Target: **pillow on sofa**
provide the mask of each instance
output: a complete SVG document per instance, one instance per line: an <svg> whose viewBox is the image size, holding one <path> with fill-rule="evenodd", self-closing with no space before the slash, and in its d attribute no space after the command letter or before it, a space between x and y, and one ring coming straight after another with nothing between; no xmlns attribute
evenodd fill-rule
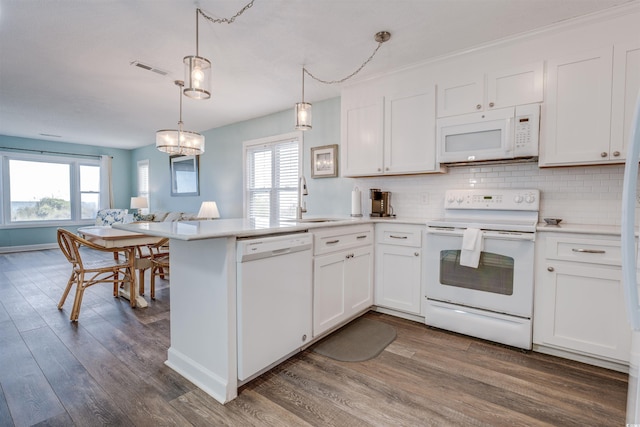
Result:
<svg viewBox="0 0 640 427"><path fill-rule="evenodd" d="M186 221L191 221L198 220L201 218L198 218L197 213L183 213L181 217L181 220Z"/></svg>
<svg viewBox="0 0 640 427"><path fill-rule="evenodd" d="M166 222L178 221L179 220L182 218L182 212L169 212L163 221Z"/></svg>
<svg viewBox="0 0 640 427"><path fill-rule="evenodd" d="M146 222L153 221L154 219L154 214L146 214L148 215L141 214L136 212L136 213L133 214L133 217L134 221L139 222Z"/></svg>
<svg viewBox="0 0 640 427"><path fill-rule="evenodd" d="M110 226L114 223L123 223L128 212L128 209L103 209L98 211L96 216L95 225L100 226Z"/></svg>
<svg viewBox="0 0 640 427"><path fill-rule="evenodd" d="M158 211L153 213L154 216L153 221L157 222L161 222L164 221L164 220L169 213L170 212L164 211Z"/></svg>

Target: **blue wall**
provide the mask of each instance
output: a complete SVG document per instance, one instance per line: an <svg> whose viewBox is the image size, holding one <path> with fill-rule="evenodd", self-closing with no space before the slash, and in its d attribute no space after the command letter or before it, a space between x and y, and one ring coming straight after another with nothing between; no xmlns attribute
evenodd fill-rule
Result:
<svg viewBox="0 0 640 427"><path fill-rule="evenodd" d="M200 195L189 197L170 197L169 155L156 151L154 144L133 151L132 167L135 171L136 161L148 159L150 170L150 210L197 212L202 201L209 200L216 201L222 218L243 217L243 180L242 147L244 141L293 132L294 124L293 105L291 109L262 117L232 124L203 132L206 140L206 149L204 154L200 156ZM306 198L308 215L341 214L348 215L350 211L350 196L353 185L353 179L333 178L310 179L310 151L311 147L340 143L340 98L335 98L313 104L313 129L303 133L304 143L304 174L307 179L309 194ZM132 182L132 192L135 192L136 183Z"/></svg>
<svg viewBox="0 0 640 427"><path fill-rule="evenodd" d="M111 149L103 147L13 137L0 135L0 147L7 147L54 151L76 154L102 155L107 154L113 156L113 186L115 207L128 209L130 197L137 193L137 161L149 159L150 211L160 210L188 212L197 212L202 201L213 200L217 202L222 218L243 217L243 184L242 145L244 141L293 132L294 117L293 106L288 110L202 132L206 139L206 151L200 158L200 195L189 197L171 197L170 190L169 156L158 151L153 143L138 149L131 150ZM340 143L340 97L313 104L313 129L304 133L304 172L310 194L306 198L308 215L348 215L350 211L350 195L355 180L348 178L311 178L310 153L311 147ZM0 247L56 243L56 227L0 228ZM149 139L153 141L153 133Z"/></svg>
<svg viewBox="0 0 640 427"><path fill-rule="evenodd" d="M114 206L120 208L128 208L131 195L130 187L132 170L131 159L131 150L115 149L86 145L22 138L0 135L0 152L2 147L35 150L41 150L73 154L100 155L112 155ZM7 246L38 245L56 243L56 227L35 227L31 226L22 228L0 228L0 247ZM20 152L15 150L4 150L8 152ZM45 175L37 179L47 179ZM74 230L76 226L67 228Z"/></svg>

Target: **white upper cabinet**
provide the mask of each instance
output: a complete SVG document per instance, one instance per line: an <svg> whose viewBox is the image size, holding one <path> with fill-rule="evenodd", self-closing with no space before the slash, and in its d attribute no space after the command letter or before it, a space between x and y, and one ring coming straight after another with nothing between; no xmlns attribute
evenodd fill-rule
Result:
<svg viewBox="0 0 640 427"><path fill-rule="evenodd" d="M422 90L394 93L385 97L385 133L384 156L384 174L417 173L436 170L435 127L435 88L431 86Z"/></svg>
<svg viewBox="0 0 640 427"><path fill-rule="evenodd" d="M544 129L540 152L540 165L546 166L551 165L600 163L610 157L609 138L610 140L612 59L613 50L609 47L575 54L561 58L549 60L547 64L547 90L546 103L540 124ZM610 154L619 158L620 152Z"/></svg>
<svg viewBox="0 0 640 427"><path fill-rule="evenodd" d="M484 106L484 85L485 76L480 74L466 78L454 79L450 81L437 83L437 97L438 101L437 106L437 117L443 117L463 114L482 110Z"/></svg>
<svg viewBox="0 0 640 427"><path fill-rule="evenodd" d="M411 76L407 78L397 75L391 75L386 77L347 88L342 91L341 108L341 170L343 176L366 176L442 172L436 162L435 127L435 85L427 85Z"/></svg>
<svg viewBox="0 0 640 427"><path fill-rule="evenodd" d="M617 44L613 47L607 47L548 61L547 96L546 113L543 114L542 125L544 129L541 145L540 166L604 164L624 162L636 97L640 88L640 41L629 44Z"/></svg>
<svg viewBox="0 0 640 427"><path fill-rule="evenodd" d="M625 160L628 142L630 137L629 132L631 128L635 106L636 97L640 90L640 41L628 44L614 45L614 56L612 96L611 131L610 151L621 153L620 158Z"/></svg>
<svg viewBox="0 0 640 427"><path fill-rule="evenodd" d="M438 82L438 100L437 117L444 117L531 103L542 102L543 98L543 86L544 70L543 61L532 63L494 71L483 74L478 74L465 77L456 77L446 81Z"/></svg>
<svg viewBox="0 0 640 427"><path fill-rule="evenodd" d="M383 157L384 153L383 142L384 97L380 96L357 96L350 98L343 94L342 98L341 149L341 175L346 176L379 175L383 174Z"/></svg>

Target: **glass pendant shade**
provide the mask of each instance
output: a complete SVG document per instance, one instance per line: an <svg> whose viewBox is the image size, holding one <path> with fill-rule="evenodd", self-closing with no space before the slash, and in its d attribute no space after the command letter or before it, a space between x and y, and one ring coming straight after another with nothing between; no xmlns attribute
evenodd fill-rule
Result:
<svg viewBox="0 0 640 427"><path fill-rule="evenodd" d="M199 155L205 152L205 138L199 133L183 129L182 112L182 90L179 91L179 114L178 129L164 129L156 131L156 148L160 151L173 155ZM177 80L173 82L181 89L184 87L184 81Z"/></svg>
<svg viewBox="0 0 640 427"><path fill-rule="evenodd" d="M156 148L161 151L173 155L199 155L205 152L205 140L204 136L196 132L181 130L167 130L165 129L156 131Z"/></svg>
<svg viewBox="0 0 640 427"><path fill-rule="evenodd" d="M296 123L295 129L304 131L312 129L312 104L305 102L295 103Z"/></svg>
<svg viewBox="0 0 640 427"><path fill-rule="evenodd" d="M211 62L206 58L198 56L187 56L183 59L185 75L185 86L182 92L187 96L194 99L209 99L211 95Z"/></svg>

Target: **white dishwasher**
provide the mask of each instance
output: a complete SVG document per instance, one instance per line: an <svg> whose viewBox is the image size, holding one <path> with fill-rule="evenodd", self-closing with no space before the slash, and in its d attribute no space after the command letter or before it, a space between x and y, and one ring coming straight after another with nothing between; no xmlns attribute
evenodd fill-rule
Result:
<svg viewBox="0 0 640 427"><path fill-rule="evenodd" d="M238 380L245 380L282 359L303 346L312 335L312 247L313 237L309 232L268 237L237 240L237 286Z"/></svg>

